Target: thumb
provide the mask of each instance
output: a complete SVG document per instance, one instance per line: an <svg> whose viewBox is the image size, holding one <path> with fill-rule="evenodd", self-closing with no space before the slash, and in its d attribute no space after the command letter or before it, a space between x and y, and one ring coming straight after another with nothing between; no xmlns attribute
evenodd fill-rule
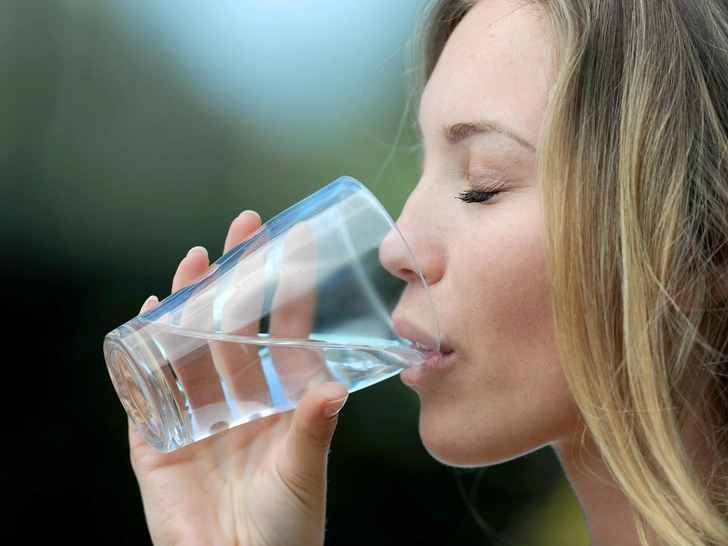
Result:
<svg viewBox="0 0 728 546"><path fill-rule="evenodd" d="M280 461L279 471L293 480L300 481L297 486L308 488L325 488L326 466L328 451L338 419L338 413L346 401L349 393L343 384L336 382L327 382L312 388L303 396L294 411L293 420L287 437L283 456Z"/></svg>

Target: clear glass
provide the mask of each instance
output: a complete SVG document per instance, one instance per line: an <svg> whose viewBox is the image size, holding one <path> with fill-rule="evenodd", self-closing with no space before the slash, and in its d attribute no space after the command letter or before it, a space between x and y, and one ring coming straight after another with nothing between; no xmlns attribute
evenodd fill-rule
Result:
<svg viewBox="0 0 728 546"><path fill-rule="evenodd" d="M398 257L399 265L417 273L430 307L426 316L418 316L418 325L436 338L439 351L439 333L435 313L424 279L412 253L384 207L366 187L351 177L341 177L265 223L250 239L227 252L198 280L161 301L155 308L128 321L105 336L104 355L111 379L127 413L147 442L160 452L169 452L253 419L293 409L308 388L326 381L339 381L353 392L398 374L403 368L424 362L424 349L395 334L390 317L406 283L382 267L379 254L383 244Z"/></svg>

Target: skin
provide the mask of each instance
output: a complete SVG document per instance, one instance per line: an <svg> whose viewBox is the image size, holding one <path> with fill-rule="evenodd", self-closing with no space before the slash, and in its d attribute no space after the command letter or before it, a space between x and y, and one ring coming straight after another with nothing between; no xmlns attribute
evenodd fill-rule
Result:
<svg viewBox="0 0 728 546"><path fill-rule="evenodd" d="M535 162L553 72L550 37L541 11L507 0L479 0L454 31L426 87L421 104L419 120L424 146L423 174L397 222L426 279L439 321L441 347L424 365L404 370L399 377L418 393L421 403L420 431L425 447L441 462L459 466L485 465L507 460L550 444L556 449L584 510L594 545L638 545L628 501L614 481L583 428L560 365L553 333ZM306 394L294 411L265 418L220 433L167 455L155 452L130 425L131 462L140 486L150 533L156 545L209 544L309 545L323 543L326 490L326 460L339 409L346 400L346 389L338 383L323 383ZM409 282L393 317L396 330L404 337L435 348L436 331L422 321L429 301L407 258L384 244L380 256L387 269ZM204 249L196 247L181 261L171 289L178 290L203 273L211 263ZM261 223L256 213L245 212L232 222L225 244L226 251L253 233ZM144 311L157 303L153 298L145 302Z"/></svg>
<svg viewBox="0 0 728 546"><path fill-rule="evenodd" d="M261 544L265 545L322 544L323 540L325 511L327 453L340 410L349 394L340 383L328 382L311 389L300 401L296 411L270 416L207 438L180 450L165 454L155 451L129 422L129 436L132 467L140 486L150 536L156 546ZM206 271L210 262L205 248L194 247L180 263L172 284L172 293L186 286ZM232 222L224 246L224 252L246 239L260 226L260 216L247 210ZM158 301L151 296L141 310L151 309Z"/></svg>
<svg viewBox="0 0 728 546"><path fill-rule="evenodd" d="M417 392L421 401L420 432L424 445L434 457L447 464L459 466L489 465L514 458L549 444L555 449L584 511L593 545L639 545L629 501L616 483L580 420L560 364L554 337L544 251L543 229L535 162L553 72L551 40L543 12L510 0L480 0L455 28L424 91L418 116L424 147L423 174L397 222L426 279L438 316L442 351L423 366L404 370L399 377ZM411 281L392 319L401 332L428 343L434 335L416 322L425 297L404 256L383 253L382 260L391 272ZM479 191L479 202L465 202L457 197L471 190Z"/></svg>
<svg viewBox="0 0 728 546"><path fill-rule="evenodd" d="M510 459L560 439L572 438L579 420L563 374L554 342L543 241L543 230L535 167L536 147L550 87L550 40L539 12L504 1L479 2L454 30L424 91L418 118L424 144L423 175L396 222L412 249L428 284L440 324L442 353L431 365L403 372L399 377L417 391L421 401L420 430L423 442L433 457L453 465L483 465ZM413 311L424 296L418 285L411 283L394 315L395 324L406 329L419 314ZM385 267L406 278L402 256L384 256ZM483 202L465 202L457 197L472 190L494 194Z"/></svg>
<svg viewBox="0 0 728 546"><path fill-rule="evenodd" d="M556 451L584 511L593 545L639 545L629 501L616 483L580 419L560 364L554 338L544 251L543 229L535 162L553 71L551 37L542 11L510 0L480 0L455 28L424 91L418 118L424 145L423 175L397 222L420 265L436 309L441 335L441 352L422 367L404 370L399 376L417 392L421 401L420 436L430 454L445 463L458 466L488 465L516 457L550 444ZM424 296L402 256L382 256L389 270L411 281L394 315L394 323L405 333L421 331L416 318ZM466 203L456 197L471 190L482 192L477 203ZM426 341L434 333L421 333ZM653 537L651 544L662 544Z"/></svg>

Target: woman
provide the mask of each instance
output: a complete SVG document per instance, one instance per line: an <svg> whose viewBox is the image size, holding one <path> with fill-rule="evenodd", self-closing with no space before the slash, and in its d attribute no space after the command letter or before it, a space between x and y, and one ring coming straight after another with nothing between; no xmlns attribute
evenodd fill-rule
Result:
<svg viewBox="0 0 728 546"><path fill-rule="evenodd" d="M728 80L728 7L723 0L542 0L440 0L429 9L423 34L426 55L421 66L426 80L419 107L419 122L424 148L423 175L397 221L428 282L441 327L442 351L424 365L404 370L399 377L417 392L421 402L420 433L427 450L442 463L459 466L487 465L513 458L550 444L555 449L579 499L594 545L728 545ZM327 450L347 391L340 383L325 383L308 392L295 411L235 428L167 455L154 452L131 427L131 460L142 491L149 528L155 544L323 544ZM426 344L431 334L418 326L417 309L425 296L413 281L405 291L392 319L400 333ZM197 277L210 264L206 252L196 247L181 262L172 284L175 291ZM231 223L225 249L242 241L260 225L259 216L247 211ZM400 255L382 255L384 266L407 281L412 277Z"/></svg>

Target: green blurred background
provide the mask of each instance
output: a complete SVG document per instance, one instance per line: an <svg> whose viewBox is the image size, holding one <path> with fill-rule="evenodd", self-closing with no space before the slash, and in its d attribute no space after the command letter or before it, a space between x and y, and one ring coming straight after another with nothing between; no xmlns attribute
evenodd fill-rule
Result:
<svg viewBox="0 0 728 546"><path fill-rule="evenodd" d="M64 538L74 544L149 545L138 489L128 461L126 417L109 380L101 350L103 335L135 315L148 295L167 296L175 267L191 246L206 245L213 260L219 255L229 222L244 209L256 209L265 220L343 174L355 177L372 189L395 218L417 179L419 156L407 106L409 93L406 48L423 0L174 0L0 0L0 269L5 302L4 401L8 425L4 445L6 503L0 533L3 544L37 544ZM536 545L587 544L580 513L549 448L488 469L454 470L433 461L421 446L417 430L418 402L415 394L394 378L352 395L341 415L331 451L327 546L511 544Z"/></svg>

